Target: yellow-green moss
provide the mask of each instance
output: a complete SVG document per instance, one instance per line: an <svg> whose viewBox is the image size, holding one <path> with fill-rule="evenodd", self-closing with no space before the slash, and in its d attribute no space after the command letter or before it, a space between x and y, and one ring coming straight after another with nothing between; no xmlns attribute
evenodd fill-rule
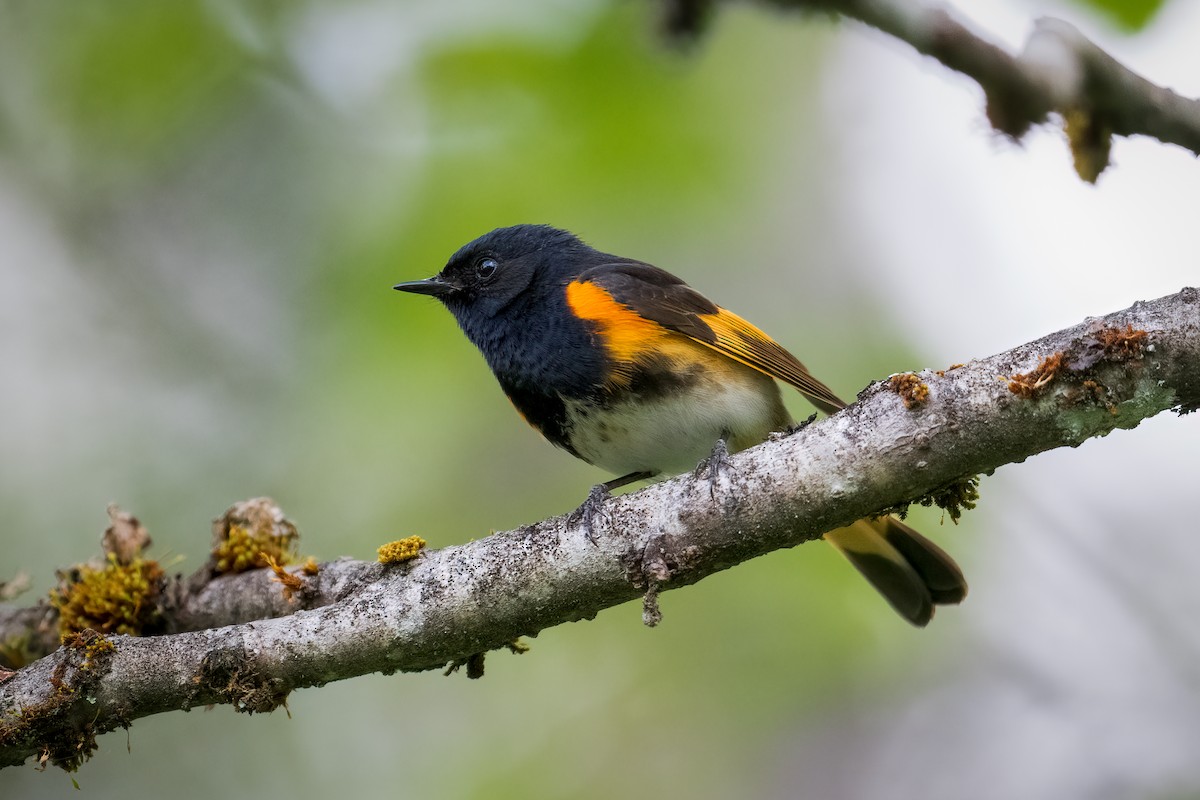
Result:
<svg viewBox="0 0 1200 800"><path fill-rule="evenodd" d="M964 510L970 510L974 509L979 498L978 486L979 482L979 476L972 476L948 484L930 493L927 503L922 497L922 505L933 505L944 510L950 517L953 523L957 523L961 517Z"/></svg>
<svg viewBox="0 0 1200 800"><path fill-rule="evenodd" d="M927 402L930 391L928 385L921 381L915 373L904 373L891 376L889 380L889 387L900 396L906 408L911 410L920 406Z"/></svg>
<svg viewBox="0 0 1200 800"><path fill-rule="evenodd" d="M950 516L952 522L957 523L965 510L974 509L979 498L978 485L980 476L970 476L951 482L907 503L900 504L883 510L880 514L894 514L904 519L910 505L915 504L927 507L934 506L940 508Z"/></svg>
<svg viewBox="0 0 1200 800"><path fill-rule="evenodd" d="M378 562L385 564L397 563L410 560L418 556L421 549L426 546L426 541L418 536L411 536L382 545L378 549Z"/></svg>
<svg viewBox="0 0 1200 800"><path fill-rule="evenodd" d="M102 656L115 651L115 645L102 634L93 629L65 636L63 640L64 645L73 649L82 654L83 658L79 666L81 670L91 669L98 658Z"/></svg>
<svg viewBox="0 0 1200 800"><path fill-rule="evenodd" d="M295 525L285 517L281 509L270 498L260 497L236 503L213 523L213 544L210 556L210 566L214 574L238 573L267 567L272 560L280 567L294 562L299 534Z"/></svg>
<svg viewBox="0 0 1200 800"><path fill-rule="evenodd" d="M88 628L105 633L138 635L159 620L157 600L162 587L163 570L155 560L135 558L128 564L120 564L115 554L109 554L105 566L82 565L72 572L60 586L50 592L50 603L58 611L60 635L65 639Z"/></svg>
<svg viewBox="0 0 1200 800"><path fill-rule="evenodd" d="M277 530L274 526L266 526L253 529L231 522L225 538L213 546L212 555L216 572L221 574L236 573L267 567L272 563L283 565L290 564L294 556L293 550L297 534L294 529Z"/></svg>
<svg viewBox="0 0 1200 800"><path fill-rule="evenodd" d="M283 585L283 597L290 602L293 598L295 593L303 588L303 580L296 575L287 571L283 566L276 562L274 558L267 556L267 565L273 572L273 580Z"/></svg>

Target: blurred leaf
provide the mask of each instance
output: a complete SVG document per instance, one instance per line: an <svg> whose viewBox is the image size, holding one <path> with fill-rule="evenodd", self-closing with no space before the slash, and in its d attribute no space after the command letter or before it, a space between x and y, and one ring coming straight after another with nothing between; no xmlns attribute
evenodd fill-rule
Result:
<svg viewBox="0 0 1200 800"><path fill-rule="evenodd" d="M215 113L235 107L242 96L229 85L245 70L246 58L200 4L141 2L81 8L66 4L55 5L37 22L49 28L56 26L65 33L54 39L56 47L45 55L47 63L40 79L59 131L71 133L67 144L74 159L102 176L114 169L151 170L160 158L177 155L180 141L205 134Z"/></svg>
<svg viewBox="0 0 1200 800"><path fill-rule="evenodd" d="M1114 22L1120 27L1128 32L1137 32L1143 29L1164 5L1164 0L1080 0L1083 4L1097 11Z"/></svg>
<svg viewBox="0 0 1200 800"><path fill-rule="evenodd" d="M625 9L604 14L575 46L554 48L487 38L459 43L432 56L424 67L429 94L436 98L433 124L444 187L455 187L458 205L480 206L481 216L512 215L514 200L532 208L544 207L547 195L570 198L579 205L603 208L633 205L659 217L693 214L695 202L737 169L728 142L733 131L743 127L738 117L725 118L723 126L710 124L720 109L711 107L713 92L689 78L676 57L663 54L652 39L631 37L644 24ZM515 187L529 187L532 180L539 190L514 192ZM464 196L461 187L486 182Z"/></svg>

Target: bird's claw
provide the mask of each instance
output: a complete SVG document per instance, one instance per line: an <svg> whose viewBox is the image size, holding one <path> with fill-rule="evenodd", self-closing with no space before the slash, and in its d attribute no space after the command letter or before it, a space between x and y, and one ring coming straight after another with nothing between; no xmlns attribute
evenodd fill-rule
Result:
<svg viewBox="0 0 1200 800"><path fill-rule="evenodd" d="M727 444L727 435L723 435L716 442L709 456L699 463L693 474L695 478L706 477L709 484L710 496L715 497L716 484L722 473L734 470L729 457L729 452Z"/></svg>
<svg viewBox="0 0 1200 800"><path fill-rule="evenodd" d="M603 505L612 495L607 484L601 483L592 487L586 500L568 516L568 525L582 525L588 540L594 545L598 544L594 532L593 523L598 517L605 516Z"/></svg>

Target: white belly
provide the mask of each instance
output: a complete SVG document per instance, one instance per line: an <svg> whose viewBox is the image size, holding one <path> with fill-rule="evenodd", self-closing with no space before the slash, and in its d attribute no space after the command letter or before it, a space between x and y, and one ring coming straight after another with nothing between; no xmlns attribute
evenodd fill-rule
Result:
<svg viewBox="0 0 1200 800"><path fill-rule="evenodd" d="M577 401L567 402L567 413L572 445L581 458L616 475L645 471L670 475L692 469L709 454L718 439L725 435L731 452L762 442L771 431L784 427L791 421L783 407L778 388L772 379L747 367L735 364L674 394L660 395L647 400L631 400L603 408Z"/></svg>

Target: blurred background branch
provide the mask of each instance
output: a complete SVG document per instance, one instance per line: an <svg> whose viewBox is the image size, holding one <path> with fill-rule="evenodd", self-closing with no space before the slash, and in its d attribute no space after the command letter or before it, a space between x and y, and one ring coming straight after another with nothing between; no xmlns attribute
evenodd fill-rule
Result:
<svg viewBox="0 0 1200 800"><path fill-rule="evenodd" d="M1051 111L1060 114L1066 127L1076 169L1082 179L1093 183L1108 165L1113 135L1146 135L1200 154L1200 101L1181 96L1134 73L1067 22L1052 18L1038 19L1020 54L1009 53L959 20L957 12L905 0L764 0L763 4L787 10L830 12L863 22L908 43L918 51L977 81L986 96L988 120L997 131L1019 140L1033 126L1046 122ZM710 17L714 0L663 0L663 24L668 35L691 38L699 35Z"/></svg>

